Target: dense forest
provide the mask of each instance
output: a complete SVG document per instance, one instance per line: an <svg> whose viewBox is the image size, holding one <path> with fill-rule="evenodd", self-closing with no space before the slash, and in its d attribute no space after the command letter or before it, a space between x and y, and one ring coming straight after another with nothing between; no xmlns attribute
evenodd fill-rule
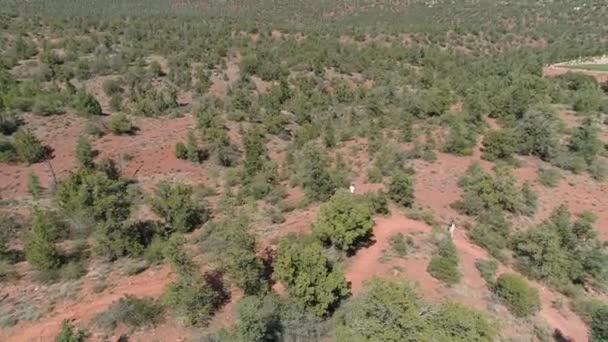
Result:
<svg viewBox="0 0 608 342"><path fill-rule="evenodd" d="M608 74L595 64L551 74L558 63L608 55L608 4L600 0L515 1L379 0L344 1L82 0L0 0L0 339L74 341L128 340L264 341L608 341L608 230L603 198L608 172ZM357 269L358 261L377 249L379 256ZM588 206L579 205L586 194L592 198ZM456 233L445 228L456 220Z"/></svg>

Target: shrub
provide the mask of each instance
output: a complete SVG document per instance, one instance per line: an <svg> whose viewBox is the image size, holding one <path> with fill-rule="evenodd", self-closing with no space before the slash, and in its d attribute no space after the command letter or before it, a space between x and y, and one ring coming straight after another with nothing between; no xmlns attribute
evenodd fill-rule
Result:
<svg viewBox="0 0 608 342"><path fill-rule="evenodd" d="M247 218L242 217L217 223L210 224L205 230L201 237L200 247L202 251L209 252L213 257L214 261L220 265L239 288L243 289L246 294L255 294L265 290L263 263L256 253L256 247L257 245L255 235L249 231L249 223Z"/></svg>
<svg viewBox="0 0 608 342"><path fill-rule="evenodd" d="M520 153L534 155L539 157L544 160L549 160L555 156L558 150L559 144L559 137L558 120L551 111L545 108L536 107L526 111L522 119L518 121L517 125L514 132L515 138L517 142L517 149Z"/></svg>
<svg viewBox="0 0 608 342"><path fill-rule="evenodd" d="M134 131L134 127L127 115L123 113L113 114L108 122L107 127L111 132L117 135L130 134Z"/></svg>
<svg viewBox="0 0 608 342"><path fill-rule="evenodd" d="M119 94L123 91L122 87L122 83L120 80L116 79L108 79L103 82L102 87L104 92L108 97L112 97L114 95Z"/></svg>
<svg viewBox="0 0 608 342"><path fill-rule="evenodd" d="M54 233L56 229L53 225L52 221L48 219L48 213L35 209L32 215L31 230L28 234L25 244L25 254L26 260L40 271L49 271L58 268L61 264L61 258L55 246L56 237Z"/></svg>
<svg viewBox="0 0 608 342"><path fill-rule="evenodd" d="M32 172L31 171L28 175L27 184L28 192L36 199L40 196L42 189L38 176Z"/></svg>
<svg viewBox="0 0 608 342"><path fill-rule="evenodd" d="M604 306L597 310L594 315L591 322L590 342L601 342L608 341L608 305L604 305Z"/></svg>
<svg viewBox="0 0 608 342"><path fill-rule="evenodd" d="M94 152L90 143L85 136L81 136L78 141L76 147L76 158L82 168L92 168L95 166L94 161Z"/></svg>
<svg viewBox="0 0 608 342"><path fill-rule="evenodd" d="M595 160L590 164L588 169L590 174L591 174L592 178L598 181L604 181L608 176L608 165L605 160L603 160L597 159L599 160Z"/></svg>
<svg viewBox="0 0 608 342"><path fill-rule="evenodd" d="M477 259L475 262L475 266L480 273L482 277L488 285L493 285L495 280L495 276L498 268L498 264L495 260L491 260Z"/></svg>
<svg viewBox="0 0 608 342"><path fill-rule="evenodd" d="M504 273L497 278L494 291L499 297L503 299L509 310L517 317L524 317L532 315L540 309L540 301L538 291L528 285L524 278L514 273Z"/></svg>
<svg viewBox="0 0 608 342"><path fill-rule="evenodd" d="M572 222L568 209L564 206L560 206L554 211L549 219L537 226L519 234L513 238L512 247L520 269L532 277L545 280L552 285L564 288L572 284L588 284L599 289L606 288L608 281L608 273L600 264L608 262L608 254L597 239L596 234L593 228L594 217L590 213L583 214L576 220Z"/></svg>
<svg viewBox="0 0 608 342"><path fill-rule="evenodd" d="M112 221L122 222L130 215L131 199L127 191L127 185L124 181L110 177L107 173L93 170L85 170L83 169L73 173L63 181L56 186L55 197L58 205L66 214L72 218L94 223L101 222Z"/></svg>
<svg viewBox="0 0 608 342"><path fill-rule="evenodd" d="M95 232L95 239L93 247L93 252L97 255L109 260L114 260L120 257L127 256L139 256L143 254L147 246L151 243L153 236L160 231L156 224L144 221L132 223L122 221L122 222L111 221L104 222L97 224Z"/></svg>
<svg viewBox="0 0 608 342"><path fill-rule="evenodd" d="M178 280L167 286L164 295L164 301L168 307L172 310L177 319L185 325L197 327L206 327L213 315L225 300L225 294L212 283L210 279L201 279L199 276L191 275L189 276L180 276Z"/></svg>
<svg viewBox="0 0 608 342"><path fill-rule="evenodd" d="M333 246L344 251L351 251L357 247L361 242L369 238L372 231L373 223L370 212L366 204L346 191L340 190L333 195L329 202L322 205L316 221L313 226L313 234L322 242Z"/></svg>
<svg viewBox="0 0 608 342"><path fill-rule="evenodd" d="M64 320L61 325L61 329L55 338L55 342L84 342L90 334L86 330L74 327L68 320Z"/></svg>
<svg viewBox="0 0 608 342"><path fill-rule="evenodd" d="M483 153L482 157L487 160L493 161L498 160L510 160L515 151L516 145L515 139L511 131L507 130L492 130L485 134L482 144L483 144Z"/></svg>
<svg viewBox="0 0 608 342"><path fill-rule="evenodd" d="M17 154L15 147L11 142L3 140L0 140L0 162L12 162L18 159Z"/></svg>
<svg viewBox="0 0 608 342"><path fill-rule="evenodd" d="M500 260L504 260L504 256L502 250L506 248L510 238L511 223L506 219L501 211L489 211L481 214L477 219L477 223L469 233L469 236L473 242L487 249L491 255Z"/></svg>
<svg viewBox="0 0 608 342"><path fill-rule="evenodd" d="M390 237L389 241L392 251L399 257L403 257L407 256L410 247L406 241L404 236L402 233L398 233Z"/></svg>
<svg viewBox="0 0 608 342"><path fill-rule="evenodd" d="M102 114L102 110L101 106L94 96L89 94L84 91L78 91L75 96L72 102L72 106L81 114L88 116L97 116Z"/></svg>
<svg viewBox="0 0 608 342"><path fill-rule="evenodd" d="M466 172L459 180L458 184L464 191L463 199L457 202L453 203L453 207L468 215L476 215L488 210L505 210L510 212L531 215L535 210L535 195L528 186L524 193L524 188L518 190L515 185L515 179L509 167L502 164L496 166L494 177L482 169L479 163L475 162L469 166Z"/></svg>
<svg viewBox="0 0 608 342"><path fill-rule="evenodd" d="M459 282L462 275L458 269L458 256L457 251L451 239L445 236L438 244L437 249L437 254L433 256L426 270L434 277L449 285L455 284Z"/></svg>
<svg viewBox="0 0 608 342"><path fill-rule="evenodd" d="M20 161L29 164L35 163L43 160L46 156L46 149L42 145L36 136L28 129L19 129L14 136L14 145L16 154Z"/></svg>
<svg viewBox="0 0 608 342"><path fill-rule="evenodd" d="M151 206L153 211L163 218L172 228L180 232L188 232L192 230L197 226L206 222L209 214L202 204L196 202L193 198L193 190L191 186L183 184L171 184L163 181L156 186L155 195L150 201Z"/></svg>
<svg viewBox="0 0 608 342"><path fill-rule="evenodd" d="M557 169L551 168L548 169L540 168L538 170L538 180L541 185L549 187L556 187L558 186L561 179L561 174Z"/></svg>
<svg viewBox="0 0 608 342"><path fill-rule="evenodd" d="M184 143L180 142L177 142L175 146L175 154L176 158L184 160L188 159L188 151Z"/></svg>
<svg viewBox="0 0 608 342"><path fill-rule="evenodd" d="M279 244L274 269L273 278L282 283L286 288L291 297L302 307L306 309L311 313L318 316L323 316L332 310L344 296L348 295L348 288L341 269L338 265L333 264L328 258L324 249L317 241L304 241L300 238L293 236L283 240Z"/></svg>
<svg viewBox="0 0 608 342"><path fill-rule="evenodd" d="M123 108L123 101L122 97L118 94L114 94L116 95L111 96L109 101L109 105L110 109L114 112L118 112L122 110Z"/></svg>
<svg viewBox="0 0 608 342"><path fill-rule="evenodd" d="M300 164L298 167L302 174L302 184L308 197L315 200L324 201L330 198L335 192L337 187L329 171L329 165L325 155L313 145L306 145L308 146L303 148Z"/></svg>
<svg viewBox="0 0 608 342"><path fill-rule="evenodd" d="M7 112L3 111L0 106L0 133L6 135L10 135L17 131L21 123L17 116L11 112Z"/></svg>
<svg viewBox="0 0 608 342"><path fill-rule="evenodd" d="M365 198L368 204L371 213L385 215L389 214L389 210L387 198L386 194L380 190L374 193L370 192L366 193Z"/></svg>
<svg viewBox="0 0 608 342"><path fill-rule="evenodd" d="M452 119L449 125L450 129L445 143L444 150L446 152L464 156L467 155L471 155L477 142L477 130L475 126L465 120L464 116L460 115Z"/></svg>
<svg viewBox="0 0 608 342"><path fill-rule="evenodd" d="M494 341L497 337L499 333L499 327L497 322L487 318L484 314L476 310L469 308L462 304L451 302L447 302L442 304L430 319L430 325L432 332L432 340L441 341L467 342L472 341Z"/></svg>
<svg viewBox="0 0 608 342"><path fill-rule="evenodd" d="M412 176L398 169L393 175L391 181L389 185L388 194L389 198L390 198L397 203L405 207L411 207L413 203L414 199L414 186Z"/></svg>
<svg viewBox="0 0 608 342"><path fill-rule="evenodd" d="M335 324L334 331L336 340L340 342L353 341L418 341L425 340L429 330L425 318L421 315L423 304L411 285L375 278L365 285L365 292L344 304L341 309L336 312L334 320Z"/></svg>
<svg viewBox="0 0 608 342"><path fill-rule="evenodd" d="M238 317L235 329L235 338L232 340L259 342L274 340L279 338L280 311L281 307L280 298L274 294L270 294L262 297L258 296L248 296L239 301L237 308L237 313Z"/></svg>
<svg viewBox="0 0 608 342"><path fill-rule="evenodd" d="M595 123L590 119L586 119L576 130L573 135L568 146L570 151L583 158L588 166L592 163L603 148L603 144L598 138L598 132L599 130Z"/></svg>
<svg viewBox="0 0 608 342"><path fill-rule="evenodd" d="M137 328L150 326L154 326L159 322L163 309L161 305L154 300L149 298L139 298L130 295L126 295L117 301L113 302L106 311L97 314L94 318L95 323L102 328L107 329L115 329L120 324L124 324L132 328Z"/></svg>

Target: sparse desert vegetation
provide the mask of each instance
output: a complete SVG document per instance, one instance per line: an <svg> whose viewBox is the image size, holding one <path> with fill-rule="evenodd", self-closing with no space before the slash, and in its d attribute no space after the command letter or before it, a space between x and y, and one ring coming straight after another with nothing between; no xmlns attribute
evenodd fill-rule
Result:
<svg viewBox="0 0 608 342"><path fill-rule="evenodd" d="M0 341L191 340L216 341L607 341L608 337L608 199L605 195L608 175L608 81L605 28L608 5L599 0L511 1L383 0L282 2L280 7L273 1L81 0L0 0Z"/></svg>

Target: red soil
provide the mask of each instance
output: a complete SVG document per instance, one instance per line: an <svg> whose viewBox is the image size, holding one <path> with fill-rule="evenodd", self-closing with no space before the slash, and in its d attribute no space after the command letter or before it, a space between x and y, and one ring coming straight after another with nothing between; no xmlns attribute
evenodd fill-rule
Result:
<svg viewBox="0 0 608 342"><path fill-rule="evenodd" d="M168 265L160 268L148 270L138 275L123 279L114 287L101 294L86 293L78 302L57 306L55 310L38 321L20 323L15 326L0 331L0 340L18 342L48 341L52 340L59 330L63 320L76 320L80 322L88 322L98 313L104 310L115 301L127 294L142 297L159 297L165 286L172 279Z"/></svg>

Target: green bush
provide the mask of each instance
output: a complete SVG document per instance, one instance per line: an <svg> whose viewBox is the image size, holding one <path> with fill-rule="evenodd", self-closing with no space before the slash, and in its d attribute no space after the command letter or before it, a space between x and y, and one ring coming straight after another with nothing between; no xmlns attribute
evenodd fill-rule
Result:
<svg viewBox="0 0 608 342"><path fill-rule="evenodd" d="M362 201L346 191L340 190L333 195L329 201L321 206L320 211L313 226L313 234L321 241L326 244L331 245L343 251L352 251L361 243L370 237L373 225L371 214L367 205Z"/></svg>
<svg viewBox="0 0 608 342"><path fill-rule="evenodd" d="M557 169L551 168L546 169L542 168L539 168L537 173L538 181L541 185L548 187L557 187L561 179L561 173Z"/></svg>
<svg viewBox="0 0 608 342"><path fill-rule="evenodd" d="M277 256L274 266L273 278L283 284L292 298L302 307L317 316L323 316L334 309L342 298L348 294L347 284L340 266L333 263L329 260L324 249L317 241L304 241L303 237L292 236L279 242Z"/></svg>
<svg viewBox="0 0 608 342"><path fill-rule="evenodd" d="M473 154L473 149L477 142L477 128L469 122L468 123L463 115L452 118L449 124L449 132L445 142L444 151L448 153L465 156Z"/></svg>
<svg viewBox="0 0 608 342"><path fill-rule="evenodd" d="M110 119L107 124L107 128L113 133L117 135L130 134L134 131L134 127L127 115L123 113L118 113L113 115Z"/></svg>
<svg viewBox="0 0 608 342"><path fill-rule="evenodd" d="M493 285L495 281L495 276L498 269L498 264L495 260L491 260L477 259L475 262L475 266L480 273L482 277L488 285Z"/></svg>
<svg viewBox="0 0 608 342"><path fill-rule="evenodd" d="M370 211L375 214L385 215L389 214L389 209L387 197L383 191L380 190L376 192L369 192L365 194L365 198L368 204Z"/></svg>
<svg viewBox="0 0 608 342"><path fill-rule="evenodd" d="M102 114L102 110L101 106L94 96L89 94L84 91L78 91L74 97L72 101L72 105L76 111L77 111L81 114L88 116L97 116Z"/></svg>
<svg viewBox="0 0 608 342"><path fill-rule="evenodd" d="M110 177L107 173L93 170L85 170L83 169L73 173L67 178L58 184L55 193L55 197L57 204L70 218L85 222L93 223L111 221L121 222L127 219L130 213L131 203L131 199L127 190L127 183L121 180Z"/></svg>
<svg viewBox="0 0 608 342"><path fill-rule="evenodd" d="M590 342L603 342L608 341L608 305L604 305L604 306L596 311L592 319L591 324Z"/></svg>
<svg viewBox="0 0 608 342"><path fill-rule="evenodd" d="M388 188L388 193L389 198L396 202L396 203L405 207L411 207L413 203L414 199L414 186L412 176L403 171L397 170L393 175Z"/></svg>
<svg viewBox="0 0 608 342"><path fill-rule="evenodd" d="M505 304L514 315L518 317L524 317L532 315L540 309L540 301L538 291L528 285L525 279L518 275L513 273L504 273L497 278L494 290L499 297L504 300Z"/></svg>
<svg viewBox="0 0 608 342"><path fill-rule="evenodd" d="M410 241L407 241L402 233L398 233L390 237L389 243L393 252L399 257L406 257L411 246L411 243L407 243Z"/></svg>
<svg viewBox="0 0 608 342"><path fill-rule="evenodd" d="M93 318L96 325L104 329L115 329L120 324L124 324L132 328L137 328L155 326L160 320L163 309L161 305L154 300L149 298L139 298L130 295L126 295L117 301L113 302L107 310L98 314Z"/></svg>
<svg viewBox="0 0 608 342"><path fill-rule="evenodd" d="M188 151L184 143L180 142L177 142L175 146L175 154L176 158L184 160L188 159Z"/></svg>
<svg viewBox="0 0 608 342"><path fill-rule="evenodd" d="M55 244L57 238L55 234L56 229L53 225L53 221L48 219L48 213L35 209L32 215L31 230L27 235L24 248L26 260L40 271L48 271L56 269L61 265L61 258Z"/></svg>
<svg viewBox="0 0 608 342"><path fill-rule="evenodd" d="M47 153L45 148L34 134L28 129L19 129L14 136L14 146L16 154L20 161L25 163L30 164L42 161L46 156Z"/></svg>
<svg viewBox="0 0 608 342"><path fill-rule="evenodd" d="M0 133L6 135L10 135L17 131L21 123L17 115L12 112L4 111L0 107Z"/></svg>
<svg viewBox="0 0 608 342"><path fill-rule="evenodd" d="M191 186L184 184L172 184L163 181L157 185L155 192L155 197L151 198L150 203L152 210L165 220L172 228L180 232L188 232L192 230L197 226L206 222L209 216L207 209L193 198L193 190Z"/></svg>
<svg viewBox="0 0 608 342"><path fill-rule="evenodd" d="M38 176L32 172L31 171L28 175L27 184L28 192L36 199L41 195L42 189Z"/></svg>
<svg viewBox="0 0 608 342"><path fill-rule="evenodd" d="M487 249L491 255L500 260L504 260L503 249L507 248L510 238L511 224L509 220L506 219L501 211L489 211L483 213L478 217L476 225L469 232L469 236L473 242Z"/></svg>
<svg viewBox="0 0 608 342"><path fill-rule="evenodd" d="M498 336L500 331L497 322L490 319L480 312L459 303L447 302L442 304L430 319L430 325L432 332L432 336L431 340L440 341L466 342L473 341L494 341Z"/></svg>
<svg viewBox="0 0 608 342"><path fill-rule="evenodd" d="M387 341L396 342L409 341L413 342L424 340L428 337L429 327L422 314L423 304L411 285L375 278L365 285L365 291L360 295L353 298L344 304L334 315L334 333L336 341L340 342L355 341Z"/></svg>
<svg viewBox="0 0 608 342"><path fill-rule="evenodd" d="M76 158L82 168L92 168L95 166L94 162L94 158L95 154L89 141L85 136L81 136L78 141L76 147Z"/></svg>
<svg viewBox="0 0 608 342"><path fill-rule="evenodd" d="M559 137L558 120L550 109L542 107L536 107L529 110L524 114L522 119L518 121L514 131L514 135L517 142L517 148L518 152L537 156L544 160L550 160L556 156L559 146Z"/></svg>
<svg viewBox="0 0 608 342"><path fill-rule="evenodd" d="M580 284L585 283L598 289L605 289L608 285L608 271L601 264L608 262L608 253L597 239L593 225L595 218L589 213L583 213L573 222L570 213L565 206L560 206L552 214L549 219L539 225L517 235L513 237L512 246L519 268L528 275L534 278L546 280L549 284L562 289L566 288L572 284Z"/></svg>
<svg viewBox="0 0 608 342"><path fill-rule="evenodd" d="M61 328L59 332L55 338L55 342L84 342L90 334L86 330L75 327L67 319L62 322Z"/></svg>
<svg viewBox="0 0 608 342"><path fill-rule="evenodd" d="M516 148L516 142L512 132L509 130L491 130L484 135L483 143L483 153L482 157L487 160L493 161L498 160L510 160Z"/></svg>
<svg viewBox="0 0 608 342"><path fill-rule="evenodd" d="M247 218L243 217L239 218L231 219L225 221L208 225L201 236L199 245L202 251L210 253L214 261L224 269L232 281L247 294L256 294L266 289L267 285L265 284L263 264L261 258L257 256L257 244L255 235L249 231L249 223Z"/></svg>
<svg viewBox="0 0 608 342"><path fill-rule="evenodd" d="M167 286L164 295L164 301L169 308L173 311L175 317L183 324L188 326L201 327L207 326L213 315L219 308L225 300L225 294L214 286L210 279L202 279L197 276L181 276L176 281Z"/></svg>
<svg viewBox="0 0 608 342"><path fill-rule="evenodd" d="M274 294L270 294L262 297L256 296L248 296L239 301L237 308L237 323L234 329L235 336L230 340L241 341L261 342L278 339L280 335L279 329L281 304L278 296Z"/></svg>
<svg viewBox="0 0 608 342"><path fill-rule="evenodd" d="M459 263L457 251L451 239L447 237L443 237L438 243L437 248L437 254L434 255L428 265L427 270L432 276L449 285L457 284L461 280L462 275L458 269L458 263Z"/></svg>
<svg viewBox="0 0 608 342"><path fill-rule="evenodd" d="M594 160L589 166L588 170L593 179L594 179L601 182L608 178L608 164L605 160L601 159L597 159L599 160Z"/></svg>

